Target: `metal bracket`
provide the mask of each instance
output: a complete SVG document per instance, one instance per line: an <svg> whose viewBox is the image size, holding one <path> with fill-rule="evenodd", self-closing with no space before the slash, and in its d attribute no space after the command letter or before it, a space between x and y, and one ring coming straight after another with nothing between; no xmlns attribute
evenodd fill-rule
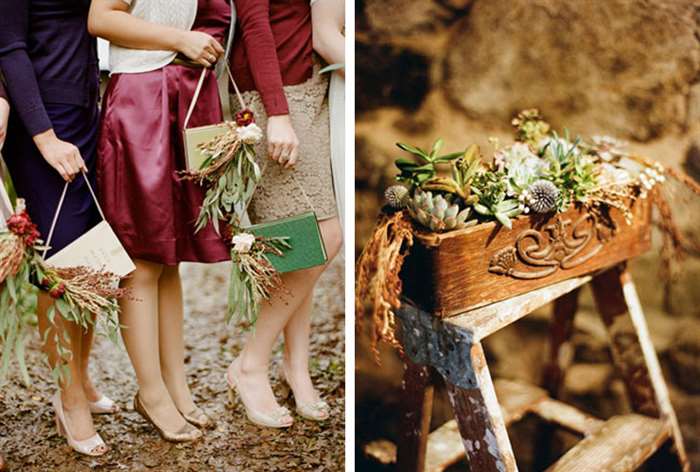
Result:
<svg viewBox="0 0 700 472"><path fill-rule="evenodd" d="M465 389L472 389L477 387L477 381L472 362L471 349L473 342L472 333L445 322L429 313L423 311L411 304L404 302L401 307L396 313L399 336L406 355L416 364L428 365L434 368L448 381L452 384Z"/></svg>

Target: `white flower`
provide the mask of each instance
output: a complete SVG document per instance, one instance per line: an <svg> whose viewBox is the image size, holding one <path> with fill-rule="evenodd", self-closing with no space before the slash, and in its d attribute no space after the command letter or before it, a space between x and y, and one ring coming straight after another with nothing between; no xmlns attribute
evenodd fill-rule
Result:
<svg viewBox="0 0 700 472"><path fill-rule="evenodd" d="M255 235L248 233L240 233L233 236L232 240L233 246L234 251L241 253L248 253L251 249L255 241Z"/></svg>
<svg viewBox="0 0 700 472"><path fill-rule="evenodd" d="M500 170L505 170L508 176L507 187L507 192L509 196L517 195L532 182L543 175L547 166L546 162L533 153L529 146L524 143L513 143L515 144L502 149L495 154L495 162Z"/></svg>
<svg viewBox="0 0 700 472"><path fill-rule="evenodd" d="M596 151L600 158L606 161L610 161L615 157L624 155L628 143L609 136L593 136L592 139Z"/></svg>
<svg viewBox="0 0 700 472"><path fill-rule="evenodd" d="M600 173L598 179L599 185L604 187L610 185L624 185L630 183L632 179L632 177L628 171L608 163L602 163L600 166Z"/></svg>
<svg viewBox="0 0 700 472"><path fill-rule="evenodd" d="M249 124L249 125L237 128L237 132L241 140L246 144L258 144L263 138L263 133L260 127L254 123Z"/></svg>

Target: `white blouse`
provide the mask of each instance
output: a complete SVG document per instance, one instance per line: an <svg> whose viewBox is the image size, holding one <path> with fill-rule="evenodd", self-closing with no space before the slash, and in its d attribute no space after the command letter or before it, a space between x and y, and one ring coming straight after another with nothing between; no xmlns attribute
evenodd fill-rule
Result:
<svg viewBox="0 0 700 472"><path fill-rule="evenodd" d="M129 13L146 21L185 30L190 30L195 22L198 5L198 0L121 0L130 6ZM173 51L157 50L144 50L121 47L112 43L110 47L110 73L136 73L147 72L159 69L172 62L178 53Z"/></svg>

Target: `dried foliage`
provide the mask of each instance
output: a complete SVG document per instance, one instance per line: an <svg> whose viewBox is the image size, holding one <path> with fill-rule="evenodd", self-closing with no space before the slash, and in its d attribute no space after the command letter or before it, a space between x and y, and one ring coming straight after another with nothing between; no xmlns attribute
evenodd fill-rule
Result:
<svg viewBox="0 0 700 472"><path fill-rule="evenodd" d="M191 180L206 188L206 194L196 224L196 232L201 231L210 221L218 234L220 232L220 220L230 222L237 212L243 212L243 207L236 207L249 201L261 177L261 171L255 159L254 145L262 139L262 132L255 123L246 117L244 121L226 123L227 132L199 146L207 157L200 169L179 172L182 180ZM249 123L243 126L238 123Z"/></svg>
<svg viewBox="0 0 700 472"><path fill-rule="evenodd" d="M251 325L255 324L263 300L268 300L274 292L282 288L283 283L280 275L270 261L268 255L282 256L286 250L291 248L287 238L279 237L269 238L259 237L246 233L238 233L233 239L234 243L231 250L232 265L229 286L227 321L243 319ZM242 238L242 242L236 245L236 237ZM250 238L250 243L246 244L246 237Z"/></svg>
<svg viewBox="0 0 700 472"><path fill-rule="evenodd" d="M378 341L383 341L401 350L395 331L396 326L394 311L400 307L400 299L402 288L400 273L404 260L413 244L413 226L409 217L403 210L392 214L382 213L371 238L367 243L356 264L355 306L357 327L361 329L363 316L367 311L372 321L371 332L371 344L375 359L379 363Z"/></svg>
<svg viewBox="0 0 700 472"><path fill-rule="evenodd" d="M47 315L50 322L58 326L56 316L87 328L97 323L102 328L99 332L104 333L116 343L119 326L118 320L119 310L118 299L126 295L125 291L119 288L119 278L113 274L95 271L85 267L62 269L49 267L39 254L42 249L39 232L24 209L23 201L18 202L18 211L7 220L7 230L0 233L0 327L0 340L3 346L0 362L0 379L6 375L13 353L18 360L25 382L29 383L24 358L24 346L28 329L35 323L37 288L44 290L54 299L54 303L49 309ZM60 328L51 330L58 349L59 357L65 361L72 355L63 345ZM55 377L60 378L67 370L65 363L60 363L53 372Z"/></svg>

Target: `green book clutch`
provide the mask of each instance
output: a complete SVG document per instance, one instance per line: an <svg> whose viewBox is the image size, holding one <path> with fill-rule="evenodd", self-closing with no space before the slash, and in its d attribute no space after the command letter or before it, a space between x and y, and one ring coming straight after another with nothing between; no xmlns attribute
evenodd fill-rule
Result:
<svg viewBox="0 0 700 472"><path fill-rule="evenodd" d="M268 255L270 261L278 272L283 273L305 269L327 263L327 256L315 212L307 212L286 218L251 226L248 230L257 236L270 237L287 237L292 248L286 251L284 256Z"/></svg>

